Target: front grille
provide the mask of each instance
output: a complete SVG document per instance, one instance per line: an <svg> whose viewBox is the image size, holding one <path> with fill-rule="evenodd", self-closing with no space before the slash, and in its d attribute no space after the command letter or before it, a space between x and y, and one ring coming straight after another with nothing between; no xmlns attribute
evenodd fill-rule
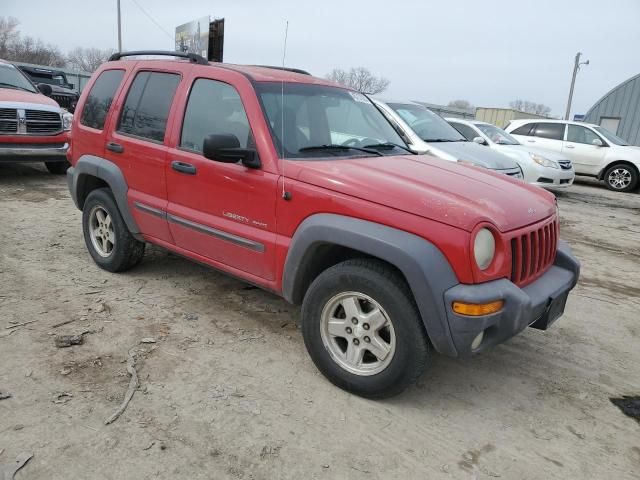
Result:
<svg viewBox="0 0 640 480"><path fill-rule="evenodd" d="M26 134L39 134L43 135L59 133L62 129L62 122L60 114L56 112L36 110L25 110L26 128Z"/></svg>
<svg viewBox="0 0 640 480"><path fill-rule="evenodd" d="M50 97L53 99L63 108L70 111L72 108L72 103L73 105L75 99L73 96L67 95L58 95L54 94Z"/></svg>
<svg viewBox="0 0 640 480"><path fill-rule="evenodd" d="M523 286L531 282L543 274L555 262L559 233L559 225L556 217L541 225L539 224L533 227L524 233L520 232L511 239L512 267L511 279L516 285Z"/></svg>
<svg viewBox="0 0 640 480"><path fill-rule="evenodd" d="M571 169L572 166L571 161L567 160L560 160L558 162L562 170L567 170Z"/></svg>
<svg viewBox="0 0 640 480"><path fill-rule="evenodd" d="M9 108L0 108L0 134L14 134L17 132L18 124L17 110Z"/></svg>

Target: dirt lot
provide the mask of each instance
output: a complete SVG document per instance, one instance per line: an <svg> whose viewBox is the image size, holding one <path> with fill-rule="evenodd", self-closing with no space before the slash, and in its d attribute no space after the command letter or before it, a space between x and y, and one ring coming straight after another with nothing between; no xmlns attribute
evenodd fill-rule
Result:
<svg viewBox="0 0 640 480"><path fill-rule="evenodd" d="M583 263L583 276L568 303L566 315L548 332L530 330L489 352L465 361L433 357L433 367L405 394L387 401L367 401L338 390L322 378L307 356L297 324L299 311L278 298L156 248L149 248L143 265L126 274L111 274L97 269L86 252L81 233L80 214L69 199L64 178L51 176L38 165L0 165L0 392L13 395L0 403L0 464L12 463L23 451L35 454L16 479L254 479L501 478L512 479L637 478L640 471L640 425L610 403L609 397L640 394L640 194L613 194L592 182L579 184L559 195L563 235ZM136 357L141 386L122 416L108 427L103 422L118 409L129 383L125 361L130 350ZM54 344L54 335L87 332L84 344L59 350Z"/></svg>

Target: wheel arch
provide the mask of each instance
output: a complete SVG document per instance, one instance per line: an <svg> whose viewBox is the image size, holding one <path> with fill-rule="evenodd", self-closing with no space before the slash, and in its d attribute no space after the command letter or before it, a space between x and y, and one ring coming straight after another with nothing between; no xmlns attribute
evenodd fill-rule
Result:
<svg viewBox="0 0 640 480"><path fill-rule="evenodd" d="M640 167L632 161L626 160L614 160L607 163L605 167L603 167L599 173L597 178L600 180L604 180L605 173L612 167L620 164L627 165L633 168L638 176L640 176Z"/></svg>
<svg viewBox="0 0 640 480"><path fill-rule="evenodd" d="M73 200L77 208L82 210L85 200L93 189L106 187L110 189L115 199L119 210L131 234L140 240L140 230L130 210L127 199L128 186L121 170L117 165L103 158L91 155L82 155L74 166L67 171L67 182Z"/></svg>
<svg viewBox="0 0 640 480"><path fill-rule="evenodd" d="M434 347L438 352L452 356L457 355L451 336L447 320L444 302L444 292L459 283L446 258L436 246L420 237L391 227L355 218L332 214L316 214L303 221L292 238L284 267L282 292L286 300L300 305L311 282L324 270L349 258L375 258L385 262L398 271L405 279L414 297L428 335Z"/></svg>

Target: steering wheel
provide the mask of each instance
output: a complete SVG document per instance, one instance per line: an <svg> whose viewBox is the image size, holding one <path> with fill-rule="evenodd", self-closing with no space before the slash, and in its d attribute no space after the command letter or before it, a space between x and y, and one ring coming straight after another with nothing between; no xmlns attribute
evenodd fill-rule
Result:
<svg viewBox="0 0 640 480"><path fill-rule="evenodd" d="M359 140L356 138L352 138L342 143L343 146L364 147L362 146L381 143L379 141L368 137L361 140Z"/></svg>
<svg viewBox="0 0 640 480"><path fill-rule="evenodd" d="M350 146L356 147L361 145L361 142L356 138L350 138L341 144L341 145L349 147Z"/></svg>

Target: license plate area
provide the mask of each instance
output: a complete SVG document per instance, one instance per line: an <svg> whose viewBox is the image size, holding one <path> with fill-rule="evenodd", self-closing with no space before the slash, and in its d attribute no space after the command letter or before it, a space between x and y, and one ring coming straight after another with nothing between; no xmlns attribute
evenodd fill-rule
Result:
<svg viewBox="0 0 640 480"><path fill-rule="evenodd" d="M566 291L550 298L548 305L543 315L530 326L533 328L544 330L548 329L564 312L569 291Z"/></svg>

